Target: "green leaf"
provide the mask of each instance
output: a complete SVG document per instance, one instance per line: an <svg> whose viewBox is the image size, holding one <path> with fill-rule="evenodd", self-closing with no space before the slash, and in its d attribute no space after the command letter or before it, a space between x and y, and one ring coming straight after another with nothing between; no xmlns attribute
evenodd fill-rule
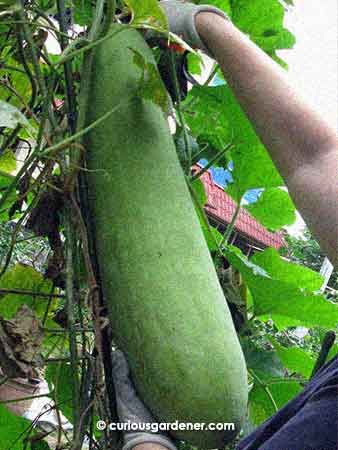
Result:
<svg viewBox="0 0 338 450"><path fill-rule="evenodd" d="M29 266L19 263L5 273L0 281L0 288L26 290L38 293L51 293L51 289L52 285L51 281L45 280L42 275L33 268ZM24 295L18 294L8 294L0 296L0 315L7 319L13 318L18 308L23 304L25 304L31 308L36 313L39 318L42 318L47 307L48 299L37 296Z"/></svg>
<svg viewBox="0 0 338 450"><path fill-rule="evenodd" d="M50 448L46 441L40 440L31 444L31 450L50 450Z"/></svg>
<svg viewBox="0 0 338 450"><path fill-rule="evenodd" d="M331 348L326 360L327 361L329 361L334 357L338 355L338 344L334 344Z"/></svg>
<svg viewBox="0 0 338 450"><path fill-rule="evenodd" d="M273 231L280 230L283 226L292 224L296 221L295 207L288 193L281 189L275 188L264 189L257 202L245 206L252 216L256 218L263 226Z"/></svg>
<svg viewBox="0 0 338 450"><path fill-rule="evenodd" d="M284 9L278 0L236 0L232 6L232 20L237 27L247 34L261 36L266 30L277 29L283 28Z"/></svg>
<svg viewBox="0 0 338 450"><path fill-rule="evenodd" d="M7 102L0 100L0 127L10 128L14 128L18 125L22 125L33 134L34 130L24 115L20 111L17 107L14 106Z"/></svg>
<svg viewBox="0 0 338 450"><path fill-rule="evenodd" d="M300 348L296 347L284 347L271 337L269 337L270 342L272 343L277 354L284 366L292 372L295 372L299 374L304 376L305 378L309 378L312 372L313 368L315 364L315 360L305 351Z"/></svg>
<svg viewBox="0 0 338 450"><path fill-rule="evenodd" d="M32 423L28 420L22 417L15 415L4 406L0 404L0 416L1 450L22 450L23 446L23 441L31 427Z"/></svg>
<svg viewBox="0 0 338 450"><path fill-rule="evenodd" d="M158 0L145 0L141 1L137 0L125 0L125 2L132 11L132 24L136 26L143 26L159 28L163 30L168 30L168 25L167 18L163 10L160 6Z"/></svg>
<svg viewBox="0 0 338 450"><path fill-rule="evenodd" d="M249 416L252 422L258 426L277 412L272 401L269 396L268 392L260 384L255 382L253 389L249 392ZM284 382L271 384L267 386L270 393L278 409L282 407L299 393L302 389L298 382L291 381L289 382Z"/></svg>
<svg viewBox="0 0 338 450"><path fill-rule="evenodd" d="M292 49L296 42L296 37L289 31L284 29L282 30L272 30L269 34L269 29L261 36L253 36L253 41L260 47L268 53L273 52L280 49Z"/></svg>
<svg viewBox="0 0 338 450"><path fill-rule="evenodd" d="M208 142L210 146L214 148L215 152L225 148L227 144L232 143L234 147L230 154L234 164L233 174L234 184L228 191L237 202L244 195L247 190L255 188L265 188L283 186L284 183L270 157L257 136L251 124L228 86L223 85L214 87L195 87L190 91L186 104L193 100L193 111L187 111L185 117L192 134L198 138L200 142Z"/></svg>
<svg viewBox="0 0 338 450"><path fill-rule="evenodd" d="M169 100L168 95L158 71L156 64L152 62L147 61L142 54L135 50L130 48L134 55L134 62L142 71L139 91L139 95L144 99L152 101L162 109L164 113L167 113L169 109Z"/></svg>
<svg viewBox="0 0 338 450"><path fill-rule="evenodd" d="M27 75L19 71L13 70L6 68L2 69L0 66L0 78L7 79L10 73L11 86L15 88L16 91L25 102L28 103L32 92L31 88L31 84ZM19 98L10 93L10 91L4 86L0 84L0 99L8 101L8 97L11 96L10 101L11 105L22 108L22 103ZM15 68L22 69L22 66L20 62L13 58L6 59L6 64Z"/></svg>
<svg viewBox="0 0 338 450"><path fill-rule="evenodd" d="M211 226L209 230L209 228L205 222L205 220L199 208L198 208L195 203L195 209L200 222L201 228L205 239L209 250L210 252L215 251L218 249L218 244L222 241L223 237L223 236L218 230Z"/></svg>
<svg viewBox="0 0 338 450"><path fill-rule="evenodd" d="M0 16L4 16L8 14L12 14L20 9L20 3L16 0L0 0Z"/></svg>
<svg viewBox="0 0 338 450"><path fill-rule="evenodd" d="M198 200L201 206L204 206L207 201L207 195L205 191L204 185L200 179L196 179L190 183L192 188L193 189Z"/></svg>
<svg viewBox="0 0 338 450"><path fill-rule="evenodd" d="M248 190L258 188L267 188L283 186L284 182L277 170L269 155L263 146L250 146L245 149L243 145L239 145L231 151L234 167L232 174L232 176L236 187L237 197L234 198L237 202ZM234 193L234 186L230 189L231 183L226 190L231 196L232 189Z"/></svg>
<svg viewBox="0 0 338 450"><path fill-rule="evenodd" d="M70 364L64 363L49 363L47 366L45 377L49 385L51 391L55 389L56 398L54 399L56 404L57 404L62 412L68 420L73 421L73 410L72 406L73 390L71 381L73 376L72 371Z"/></svg>
<svg viewBox="0 0 338 450"><path fill-rule="evenodd" d="M74 22L79 25L82 26L86 26L91 25L93 16L92 4L90 0L74 0L74 8L73 12Z"/></svg>
<svg viewBox="0 0 338 450"><path fill-rule="evenodd" d="M12 151L11 150L7 150L2 154L0 154L0 171L6 173L4 174L9 174L15 170L16 168L16 160L14 155ZM2 175L2 182L5 183L4 177Z"/></svg>
<svg viewBox="0 0 338 450"><path fill-rule="evenodd" d="M189 93L182 107L188 107L191 101L193 105L191 111L186 112L185 119L194 137L198 138L202 142L207 142L214 147L215 152L225 148L226 144L230 142L231 138L231 132L229 120L224 113L223 108L223 100L224 86L212 87L206 87L194 86Z"/></svg>
<svg viewBox="0 0 338 450"><path fill-rule="evenodd" d="M197 4L201 4L205 5L206 4L210 5L215 6L224 11L230 18L231 16L231 1L229 0L198 0L193 2Z"/></svg>
<svg viewBox="0 0 338 450"><path fill-rule="evenodd" d="M252 295L254 303L254 314L257 316L267 316L274 319L274 315L288 317L294 320L301 321L303 326L310 326L319 325L325 328L335 328L338 321L338 306L327 300L324 296L314 294L303 288L295 286L295 280L291 277L290 283L282 273L279 279L274 277L269 274L265 267L261 267L246 258L239 249L228 245L224 250L224 255L233 266L240 272Z"/></svg>
<svg viewBox="0 0 338 450"><path fill-rule="evenodd" d="M13 177L10 175L5 173L1 173L0 171L0 191L4 190L10 185L13 180ZM1 163L1 156L0 158L0 165Z"/></svg>
<svg viewBox="0 0 338 450"><path fill-rule="evenodd" d="M260 253L256 253L250 260L261 267L273 278L303 289L307 289L312 292L319 290L323 282L323 277L318 273L304 266L289 262L282 258L281 258L276 249L268 248Z"/></svg>
<svg viewBox="0 0 338 450"><path fill-rule="evenodd" d="M232 4L232 20L238 28L242 30L245 34L249 35L251 39L271 56L275 56L276 50L292 48L295 43L295 38L292 33L285 29L283 25L285 11L279 0L238 0Z"/></svg>
<svg viewBox="0 0 338 450"><path fill-rule="evenodd" d="M275 351L267 350L260 348L253 342L247 338L241 338L241 346L244 353L248 369L250 369L258 372L262 375L273 377L283 377L284 375L283 367Z"/></svg>
<svg viewBox="0 0 338 450"><path fill-rule="evenodd" d="M17 199L17 194L15 189L10 192L10 193L0 210L0 220L4 222L8 221L10 219L9 216L10 209L14 203ZM8 182L9 178L5 177L0 177L0 188L2 184L4 188L8 186L9 184ZM0 200L2 197L2 193L0 193ZM1 162L1 157L0 159L0 164Z"/></svg>
<svg viewBox="0 0 338 450"><path fill-rule="evenodd" d="M243 0L239 0L234 3L232 10L232 20L238 28L239 28L245 33L249 35L252 40L264 50L269 51L274 51L278 49L291 48L295 42L295 38L292 33L287 30L283 27L284 16L285 12L283 7L278 0L250 0L250 2Z"/></svg>
<svg viewBox="0 0 338 450"><path fill-rule="evenodd" d="M200 57L194 54L190 53L188 55L188 65L189 73L193 74L200 75L202 74L201 61Z"/></svg>

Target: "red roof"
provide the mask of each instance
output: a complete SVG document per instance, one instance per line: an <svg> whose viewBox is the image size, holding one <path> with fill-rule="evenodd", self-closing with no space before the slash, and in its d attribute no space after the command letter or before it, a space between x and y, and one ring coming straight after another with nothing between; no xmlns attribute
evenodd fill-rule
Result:
<svg viewBox="0 0 338 450"><path fill-rule="evenodd" d="M232 198L224 191L224 188L213 181L210 171L206 171L200 178L204 185L207 196L207 202L205 206L205 209L208 214L218 220L226 224L230 223L236 208L236 204ZM286 245L282 232L271 232L255 220L246 209L242 208L241 209L235 225L235 229L242 234L266 246L273 247L277 249ZM198 164L192 167L197 171L202 170Z"/></svg>

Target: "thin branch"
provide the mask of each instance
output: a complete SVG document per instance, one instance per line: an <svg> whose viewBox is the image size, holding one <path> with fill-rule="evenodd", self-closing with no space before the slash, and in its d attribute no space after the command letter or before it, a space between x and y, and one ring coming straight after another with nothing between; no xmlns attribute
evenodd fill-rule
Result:
<svg viewBox="0 0 338 450"><path fill-rule="evenodd" d="M117 35L118 34L129 28L126 24L125 26L120 28L120 29L112 31L113 32L109 33L103 37L92 42L70 53L67 53L67 49L66 48L65 53L63 56L61 53L60 59L54 63L51 64L56 68L68 61L81 54L96 47L98 45L110 38Z"/></svg>
<svg viewBox="0 0 338 450"><path fill-rule="evenodd" d="M102 28L102 35L105 36L108 32L112 22L114 18L116 7L116 0L107 0L106 8L106 12L103 25Z"/></svg>
<svg viewBox="0 0 338 450"><path fill-rule="evenodd" d="M109 111L104 114L99 118L83 129L71 136L58 143L55 144L40 152L39 155L42 157L49 154L63 149L68 147L70 143L72 143L93 129L108 118L121 107L126 105L134 99L127 101L123 101Z"/></svg>
<svg viewBox="0 0 338 450"><path fill-rule="evenodd" d="M4 400L0 400L0 404L16 403L19 402L29 400L33 400L37 398L40 398L45 397L51 395L51 391L47 393L37 395L22 397L15 399Z"/></svg>
<svg viewBox="0 0 338 450"><path fill-rule="evenodd" d="M12 288L10 289L4 288L0 288L0 295L15 294L26 296L49 298L65 298L65 295L61 294L51 294L43 292L38 292L21 289Z"/></svg>
<svg viewBox="0 0 338 450"><path fill-rule="evenodd" d="M201 177L204 173L208 171L210 167L211 167L219 161L226 152L230 150L234 147L232 143L229 143L226 147L217 153L214 158L213 158L199 171L193 176L191 177L191 181L193 181Z"/></svg>
<svg viewBox="0 0 338 450"><path fill-rule="evenodd" d="M170 52L170 57L172 77L174 82L175 95L178 100L176 108L181 127L182 127L186 154L188 155L188 160L187 164L189 169L189 171L192 164L192 150L185 122L184 116L181 109L181 97L179 85L176 71L175 62L175 57L174 52Z"/></svg>
<svg viewBox="0 0 338 450"><path fill-rule="evenodd" d="M66 305L67 315L67 328L69 333L70 347L70 357L71 355L70 363L72 375L71 380L73 392L72 399L72 406L74 430L77 428L79 420L80 388L79 390L78 370L77 365L78 360L74 313L75 309L74 297L73 266L73 258L74 238L71 223L71 212L69 207L65 207L65 225L66 247L66 289L67 301Z"/></svg>
<svg viewBox="0 0 338 450"><path fill-rule="evenodd" d="M240 198L237 204L234 214L230 223L227 227L222 239L219 245L220 245L221 248L224 244L227 244L231 234L236 224L237 219L239 215L241 208L241 198Z"/></svg>

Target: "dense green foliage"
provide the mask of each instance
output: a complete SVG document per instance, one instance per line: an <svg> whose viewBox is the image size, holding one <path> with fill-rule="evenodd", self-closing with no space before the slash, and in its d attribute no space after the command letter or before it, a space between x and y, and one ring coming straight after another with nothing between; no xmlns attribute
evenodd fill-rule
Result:
<svg viewBox="0 0 338 450"><path fill-rule="evenodd" d="M91 236L88 218L85 155L92 150L81 143L81 137L87 133L84 115L87 106L95 109L95 100L88 105L88 93L95 49L99 39L120 39L109 31L115 12L126 28L154 28L166 33L166 22L156 0L95 1L75 0L70 7L62 1L31 0L27 2L6 0L0 6L0 218L2 222L0 284L0 316L10 319L22 304L28 304L44 325L44 337L41 349L42 359L56 405L74 424L73 450L80 448L84 437L96 436L95 449L115 448L116 436L108 433L94 433L96 418L114 421L114 393L109 378L109 328L104 305L96 287L99 282ZM268 229L277 230L294 221L294 205L283 188L282 179L216 66L213 70L221 84L214 86L210 83L193 87L185 98L171 106L155 65L144 59L139 50L131 45L129 50L141 75L136 96L152 108L161 108L166 115L173 106L176 119L176 147L208 247L212 253L225 295L240 317L238 333L247 364L249 387L249 408L242 436L280 408L300 390L310 377L326 332L337 328L338 306L318 291L323 281L317 272L320 257L313 241L303 246L291 241L290 263L271 248L255 255L249 260L208 224L203 214L206 195L200 180L191 178L190 166L203 157L216 165L232 169L233 182L226 189L240 207L243 196L249 189L258 188L263 191L257 202L247 208ZM292 48L296 39L283 25L286 3L274 0L204 0L225 10L237 26L278 63L286 67L276 54L278 49ZM0 450L37 449L41 443L23 418L17 418L0 406ZM129 99L123 90L119 98L112 101L111 110L96 123L91 123L91 129L110 121L109 137L114 137L114 122ZM171 54L168 62L176 97L180 97L180 84L175 82L174 69L181 55ZM201 60L194 55L188 63L193 75L202 72ZM61 44L62 53L46 43L47 31ZM33 238L24 228L26 224L36 234L40 248L30 247ZM136 170L131 177L126 171L124 182L137 184L139 175ZM48 260L38 257L36 267L31 267L40 249L49 253ZM223 257L229 262L231 276L224 276L222 268ZM144 143L134 150L135 160L147 150ZM146 207L144 198L135 191L139 209ZM170 215L164 219L174 230L176 217ZM161 49L153 48L156 60L161 62ZM120 220L117 212L112 218L112 227ZM330 351L329 358L338 352L336 343ZM108 218L111 211L102 203ZM165 186L175 194L176 187ZM155 249L160 245L149 239ZM134 132L126 125L126 134ZM111 192L112 202L118 193ZM104 179L104 172L96 175ZM128 317L123 326L128 327Z"/></svg>

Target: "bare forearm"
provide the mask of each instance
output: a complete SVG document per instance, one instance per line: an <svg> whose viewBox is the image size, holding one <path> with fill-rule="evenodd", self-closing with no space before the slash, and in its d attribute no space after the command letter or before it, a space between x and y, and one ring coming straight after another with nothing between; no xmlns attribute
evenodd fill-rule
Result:
<svg viewBox="0 0 338 450"><path fill-rule="evenodd" d="M319 116L300 99L289 85L283 70L231 23L211 13L204 13L197 14L196 21L197 31L215 56L221 67L226 79L244 110L282 175L299 210L332 262L337 262L338 218L337 200L338 196L337 182L338 152L338 143L336 134ZM321 202L321 211L316 207L317 201Z"/></svg>

